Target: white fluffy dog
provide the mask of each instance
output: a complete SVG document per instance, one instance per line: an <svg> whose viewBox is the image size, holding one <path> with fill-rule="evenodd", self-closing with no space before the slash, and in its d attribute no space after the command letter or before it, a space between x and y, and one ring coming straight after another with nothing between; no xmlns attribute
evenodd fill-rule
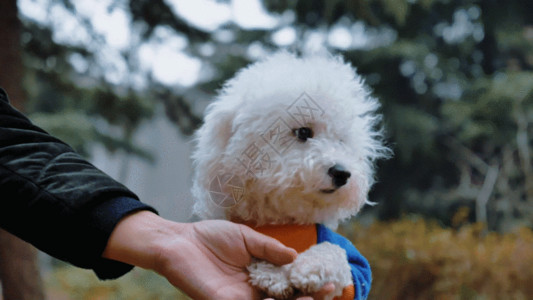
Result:
<svg viewBox="0 0 533 300"><path fill-rule="evenodd" d="M270 296L285 299L297 293L314 293L327 283L333 282L336 288L331 297L346 294L346 286L354 285L355 298L364 298L368 293L371 277L368 263L347 240L335 234L321 224L333 229L343 220L355 215L367 201L367 194L373 182L373 161L388 154L388 150L382 143L382 133L376 128L381 117L375 113L379 105L351 66L338 57L327 55L313 55L301 58L286 52L281 52L242 70L232 79L227 82L215 101L208 107L204 125L196 133L196 147L193 157L195 168L193 191L196 200L194 211L201 218L221 218L247 224L261 232L268 233L288 244L303 235L298 228L312 228L316 245L304 245L298 258L291 264L280 267L257 261L250 266L250 282ZM296 228L296 234L288 232Z"/></svg>

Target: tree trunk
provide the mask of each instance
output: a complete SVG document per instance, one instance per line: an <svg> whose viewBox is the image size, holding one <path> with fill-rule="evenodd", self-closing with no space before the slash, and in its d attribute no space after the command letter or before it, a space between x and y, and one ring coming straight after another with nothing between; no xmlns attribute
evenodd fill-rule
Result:
<svg viewBox="0 0 533 300"><path fill-rule="evenodd" d="M0 3L0 10L1 14L0 23L0 86L6 89L14 106L20 110L24 109L23 105L25 97L22 85L22 67L21 58L20 35L20 22L18 18L18 12L16 0L2 0Z"/></svg>
<svg viewBox="0 0 533 300"><path fill-rule="evenodd" d="M0 278L2 281L2 287L4 300L34 300L45 299L37 262L37 251L34 247L5 231L0 228Z"/></svg>
<svg viewBox="0 0 533 300"><path fill-rule="evenodd" d="M37 261L37 252L34 247L3 230L0 229L0 279L2 283L2 287L4 300L30 300L45 299ZM24 109L25 94L22 87L23 71L21 57L20 36L21 28L16 0L0 0L0 86L4 88L10 96L11 103L20 110Z"/></svg>

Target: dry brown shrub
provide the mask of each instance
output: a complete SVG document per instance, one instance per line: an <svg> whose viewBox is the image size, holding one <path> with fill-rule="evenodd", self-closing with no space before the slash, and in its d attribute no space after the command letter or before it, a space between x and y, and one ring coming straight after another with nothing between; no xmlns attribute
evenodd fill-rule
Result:
<svg viewBox="0 0 533 300"><path fill-rule="evenodd" d="M476 224L463 226L456 230L443 228L434 222L428 222L421 219L404 219L396 222L377 222L367 227L358 224L342 228L342 233L351 239L363 255L368 258L373 270L373 284L369 299L524 299L531 299L533 292L533 232L525 227L506 234L486 233L484 225Z"/></svg>

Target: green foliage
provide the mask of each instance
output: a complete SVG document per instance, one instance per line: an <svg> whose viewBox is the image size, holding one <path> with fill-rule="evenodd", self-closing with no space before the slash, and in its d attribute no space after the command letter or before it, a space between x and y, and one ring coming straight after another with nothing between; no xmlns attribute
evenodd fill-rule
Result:
<svg viewBox="0 0 533 300"><path fill-rule="evenodd" d="M343 229L360 251L370 262L373 272L373 283L369 299L524 299L528 299L533 293L533 287L530 283L533 276L533 232L526 228L517 228L508 234L486 233L485 226L481 224L466 225L456 230L443 228L434 222L405 218L394 222L378 222L366 227L358 224Z"/></svg>
<svg viewBox="0 0 533 300"><path fill-rule="evenodd" d="M431 153L434 149L434 142L432 139L438 131L438 119L417 108L398 105L390 105L388 109L395 112L386 120L390 124L394 124L394 126L390 125L388 132L402 142L397 144L396 154L398 158L404 162L409 162L414 158L410 155L418 151L425 153Z"/></svg>
<svg viewBox="0 0 533 300"><path fill-rule="evenodd" d="M400 26L404 25L406 21L410 8L409 1L405 0L381 0L382 6L386 14L393 16L396 23Z"/></svg>

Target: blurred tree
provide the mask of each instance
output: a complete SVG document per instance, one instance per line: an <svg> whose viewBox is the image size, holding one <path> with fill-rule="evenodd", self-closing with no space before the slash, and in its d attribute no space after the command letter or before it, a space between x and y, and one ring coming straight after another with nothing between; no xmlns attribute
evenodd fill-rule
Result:
<svg viewBox="0 0 533 300"><path fill-rule="evenodd" d="M44 294L38 266L37 252L35 248L29 244L21 240L0 228L0 281L2 285L2 289L3 299L8 300L35 300L44 299ZM20 34L20 23L18 19L16 1L0 1L0 11L3 15L0 19L0 86L8 90L12 97L13 105L23 111L25 104L25 94L21 84L23 71L21 61Z"/></svg>
<svg viewBox="0 0 533 300"><path fill-rule="evenodd" d="M392 142L395 147L396 158L384 164L380 174L381 183L374 195L384 204L378 209L383 217L395 217L407 212L415 212L440 219L447 225L458 207L465 205L473 208L472 220L488 222L490 229L507 230L518 225L532 226L533 201L531 190L533 183L531 168L531 124L533 117L532 69L533 65L533 39L531 35L533 6L529 1L509 1L503 6L497 1L480 1L405 1L406 9L379 0L369 4L369 9L383 26L393 28L397 34L396 40L386 47L346 51L346 55L366 76L377 76L378 81L371 83L376 93L384 102L383 110Z"/></svg>

